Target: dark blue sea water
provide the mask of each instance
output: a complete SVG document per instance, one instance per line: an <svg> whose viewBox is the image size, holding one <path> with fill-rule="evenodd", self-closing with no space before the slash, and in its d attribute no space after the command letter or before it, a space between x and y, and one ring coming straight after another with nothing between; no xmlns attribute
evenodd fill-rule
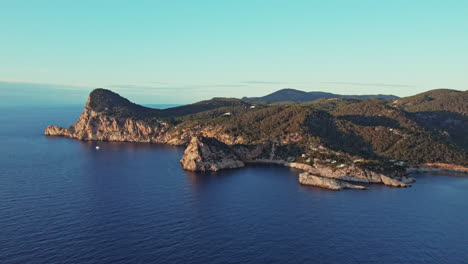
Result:
<svg viewBox="0 0 468 264"><path fill-rule="evenodd" d="M48 124L68 125L74 122L81 111L81 106L72 107L2 108L0 119L0 263L295 263L468 263L468 177L419 175L413 188L402 189L373 186L369 191L327 191L299 185L297 181L298 171L276 166L257 166L211 174L196 174L183 171L179 164L183 148L144 144L83 142L64 138L52 138L41 135ZM102 149L95 150L97 143Z"/></svg>

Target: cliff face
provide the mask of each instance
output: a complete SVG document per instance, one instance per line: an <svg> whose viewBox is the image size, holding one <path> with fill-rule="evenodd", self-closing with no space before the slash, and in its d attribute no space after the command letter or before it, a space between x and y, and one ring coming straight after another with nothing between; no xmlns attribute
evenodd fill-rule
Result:
<svg viewBox="0 0 468 264"><path fill-rule="evenodd" d="M401 175L386 175L353 165L341 168L333 168L321 165L310 165L299 163L292 163L282 160L273 159L275 149L273 144L266 144L260 145L254 148L249 148L241 146L233 146L225 144L213 138L195 137L190 141L181 160L181 163L184 169L192 171L216 171L220 169L235 168L243 167L245 162L269 163L287 166L305 171L299 179L300 184L311 185L335 190L344 189L365 189L365 187L348 183L352 182L382 184L395 187L411 187L410 183L415 182L412 178ZM263 158L266 154L270 154L269 157Z"/></svg>
<svg viewBox="0 0 468 264"><path fill-rule="evenodd" d="M100 91L94 96L95 90L91 94L86 103L83 112L75 123L68 128L64 128L56 126L48 126L45 130L44 134L48 136L64 136L81 140L104 141L137 142L160 143L174 145L187 145L192 137L201 135L210 138L216 138L220 141L230 144L237 144L243 141L243 137L235 137L226 134L220 131L219 127L207 126L206 127L194 126L187 128L176 128L176 126L164 121L160 120L151 124L138 117L155 111L134 104L123 98L109 91L105 92ZM124 108L120 104L126 104Z"/></svg>
<svg viewBox="0 0 468 264"><path fill-rule="evenodd" d="M143 121L130 118L120 118L107 115L106 112L97 112L90 107L91 101L89 98L83 112L76 123L67 128L63 128L56 126L48 126L45 130L45 135L54 136L63 136L83 140L112 141L137 142L141 142L162 143L176 145L183 145L187 144L191 137L190 133L186 131L178 131L170 130L171 126L168 123L160 122L156 125L152 126Z"/></svg>
<svg viewBox="0 0 468 264"><path fill-rule="evenodd" d="M188 145L180 162L185 170L194 171L216 171L222 169L226 169L237 168L245 166L238 156L235 154L229 146L213 138L193 137Z"/></svg>
<svg viewBox="0 0 468 264"><path fill-rule="evenodd" d="M363 183L382 184L395 187L411 187L410 183L416 182L414 179L403 174L391 173L386 174L380 173L364 168L354 165L338 168L329 167L317 164L313 166L307 164L297 163L285 163L285 166L287 166L301 170L315 176L339 180L342 181Z"/></svg>
<svg viewBox="0 0 468 264"><path fill-rule="evenodd" d="M368 188L358 185L356 185L340 180L330 178L322 177L306 172L299 174L299 183L303 184L304 185L309 185L318 187L332 190L353 189L359 189L363 190Z"/></svg>
<svg viewBox="0 0 468 264"><path fill-rule="evenodd" d="M329 178L335 179L343 181L355 182L368 183L378 183L390 186L397 187L410 187L409 183L415 182L413 179L402 175L386 175L373 171L353 165L341 168L333 168L320 165L316 165L307 170L310 173L324 177Z"/></svg>

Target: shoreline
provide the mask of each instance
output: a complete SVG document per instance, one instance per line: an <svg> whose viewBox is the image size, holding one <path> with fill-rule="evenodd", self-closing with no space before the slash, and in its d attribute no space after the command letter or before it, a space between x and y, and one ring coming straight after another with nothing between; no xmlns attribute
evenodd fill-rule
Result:
<svg viewBox="0 0 468 264"><path fill-rule="evenodd" d="M468 168L451 164L437 163L410 164L411 156L405 161L385 160L369 160L368 165L362 164L363 158L357 159L346 152L336 152L317 143L307 141L307 135L303 135L299 132L291 132L279 131L281 138L271 138L266 135L248 144L242 136L235 133L233 135L219 128L216 124L202 126L201 124L188 122L185 126L159 120L149 120L138 118L140 112L145 113L140 106L134 104L119 95L105 89L95 89L89 96L83 111L78 120L67 128L55 126L48 126L43 133L47 136L59 136L86 141L127 142L136 143L154 143L160 145L181 146L186 147L180 161L183 169L190 171L213 171L243 167L247 164L273 164L298 169L304 173L299 183L309 185L321 185L336 188L352 188L359 187L344 183L348 182L363 183L378 183L395 187L410 187L413 180L407 173L422 171L430 172L449 171L468 173ZM305 116L301 115L297 118L306 117L311 114L321 122L327 120L328 116L322 118L315 112L311 113L307 112ZM112 114L109 109L113 109L117 112ZM453 162L448 158L446 162Z"/></svg>
<svg viewBox="0 0 468 264"><path fill-rule="evenodd" d="M468 168L458 165L442 163L425 163L423 164L417 164L407 168L406 171L408 173L414 173L433 172L454 172L464 174L468 174Z"/></svg>

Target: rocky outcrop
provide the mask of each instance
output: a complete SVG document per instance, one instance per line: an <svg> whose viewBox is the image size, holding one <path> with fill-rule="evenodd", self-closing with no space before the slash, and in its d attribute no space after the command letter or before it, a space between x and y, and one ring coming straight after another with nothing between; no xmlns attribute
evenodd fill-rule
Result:
<svg viewBox="0 0 468 264"><path fill-rule="evenodd" d="M304 185L309 185L318 187L332 190L353 189L358 189L362 190L367 189L366 187L358 185L356 185L343 181L335 179L323 177L306 172L299 174L299 183L303 184Z"/></svg>
<svg viewBox="0 0 468 264"><path fill-rule="evenodd" d="M363 186L352 184L348 182L370 183L374 183L397 187L409 187L413 179L401 176L397 178L391 177L353 165L342 168L335 168L318 165L314 166L300 163L289 163L283 160L275 160L270 152L274 148L272 144L263 144L252 147L242 146L233 146L225 144L213 138L197 137L193 137L186 149L181 161L183 168L192 171L215 171L227 168L237 168L242 167L247 163L265 163L282 165L298 169L305 171L299 179L300 184L311 185L336 190L348 188L357 189L363 189ZM259 158L266 153L270 153L268 158Z"/></svg>
<svg viewBox="0 0 468 264"><path fill-rule="evenodd" d="M315 168L313 166L306 164L294 162L290 162L292 163L285 163L285 166L301 170L307 172L313 172L311 171Z"/></svg>
<svg viewBox="0 0 468 264"><path fill-rule="evenodd" d="M48 136L64 136L68 135L66 129L56 126L48 126L45 130L44 134Z"/></svg>
<svg viewBox="0 0 468 264"><path fill-rule="evenodd" d="M235 154L229 146L213 138L197 137L193 137L188 145L180 162L185 170L194 171L217 171L221 169L228 169L237 168L245 166L238 156Z"/></svg>
<svg viewBox="0 0 468 264"><path fill-rule="evenodd" d="M274 155L270 154L274 148L274 144L271 142L266 142L255 145L232 145L226 144L214 138L206 137L201 135L193 137L187 147L181 160L181 163L184 169L194 171L215 171L226 168L236 168L245 166L245 163L263 163L284 165L286 161L274 159Z"/></svg>
<svg viewBox="0 0 468 264"><path fill-rule="evenodd" d="M397 187L411 187L410 183L415 182L412 178L404 176L394 176L392 177L373 171L354 165L347 166L342 168L337 168L320 165L311 166L306 164L296 163L289 163L288 166L300 169L310 173L311 174L320 176L325 178L329 178L338 180L351 182L370 183L378 183L390 186Z"/></svg>
<svg viewBox="0 0 468 264"><path fill-rule="evenodd" d="M52 136L63 136L83 140L110 141L135 142L139 142L162 143L176 145L184 145L188 143L191 137L190 131L178 130L171 130L171 126L167 123L163 122L158 122L153 126L144 121L131 118L120 118L109 115L107 115L105 111L101 112L95 111L90 105L90 99L88 99L83 112L76 123L67 128L63 128L56 126L48 126L45 130L45 135Z"/></svg>

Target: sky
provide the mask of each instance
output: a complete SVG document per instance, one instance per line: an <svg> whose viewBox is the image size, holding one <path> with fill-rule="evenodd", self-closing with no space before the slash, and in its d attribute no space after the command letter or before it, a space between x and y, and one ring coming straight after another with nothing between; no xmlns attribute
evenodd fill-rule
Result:
<svg viewBox="0 0 468 264"><path fill-rule="evenodd" d="M171 104L190 103L215 97L261 96L283 88L293 88L306 91L322 91L346 94L390 94L406 96L437 88L468 89L468 1L456 0L394 0L390 1L362 0L306 0L238 0L234 1L178 0L171 1L65 0L20 0L14 1L0 0L0 104L37 103L84 103L89 92L97 87L110 89L138 103Z"/></svg>

